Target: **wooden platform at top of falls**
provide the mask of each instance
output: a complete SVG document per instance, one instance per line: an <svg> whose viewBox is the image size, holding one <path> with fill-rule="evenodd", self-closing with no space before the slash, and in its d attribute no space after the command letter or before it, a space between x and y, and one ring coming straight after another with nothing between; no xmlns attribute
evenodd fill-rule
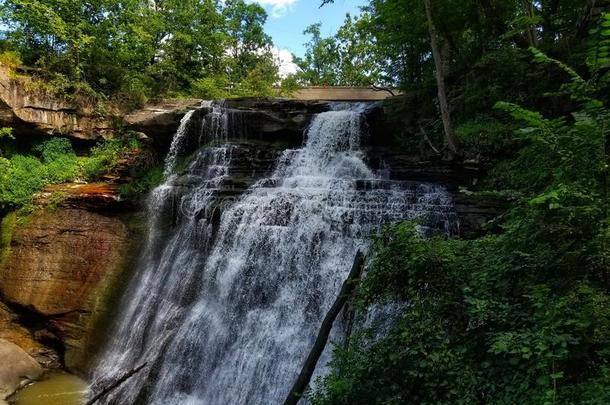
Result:
<svg viewBox="0 0 610 405"><path fill-rule="evenodd" d="M311 86L309 87L304 87L294 92L291 98L299 100L341 101L376 101L383 100L392 96L392 92L396 95L402 94L399 90L393 89L388 90L370 87L325 86Z"/></svg>

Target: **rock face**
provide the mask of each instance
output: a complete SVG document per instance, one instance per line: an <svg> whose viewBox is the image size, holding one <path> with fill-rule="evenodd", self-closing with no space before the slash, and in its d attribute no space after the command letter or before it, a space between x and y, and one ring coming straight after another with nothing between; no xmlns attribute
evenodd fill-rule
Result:
<svg viewBox="0 0 610 405"><path fill-rule="evenodd" d="M285 99L263 98L236 98L217 102L230 111L230 119L236 126L233 131L250 140L281 141L301 141L303 132L314 114L329 110L328 103L316 101L305 101ZM172 100L147 106L126 116L124 122L126 129L143 133L154 140L161 148L165 148L170 142L179 125L182 118L189 110L200 108L199 115L202 117L214 107L202 108L203 100L187 100Z"/></svg>
<svg viewBox="0 0 610 405"><path fill-rule="evenodd" d="M167 100L148 105L123 117L101 116L96 113L94 106L67 100L40 90L32 90L32 79L16 74L10 69L0 65L0 125L14 127L18 134L31 135L61 135L80 140L96 141L102 138L113 138L118 132L119 127L142 134L154 139L161 150L168 145L177 129L183 116L190 110L200 107L204 101L197 99L187 99ZM281 134L299 137L313 114L328 110L328 104L323 102L265 98L237 98L224 101L226 107L239 111L244 117L250 131L271 136Z"/></svg>
<svg viewBox="0 0 610 405"><path fill-rule="evenodd" d="M42 375L43 371L42 367L37 362L18 346L4 339L0 339L0 359L2 359L2 367L0 367L0 401L4 400L14 393L18 388L31 381L38 379Z"/></svg>
<svg viewBox="0 0 610 405"><path fill-rule="evenodd" d="M460 219L460 237L468 239L473 239L481 236L490 231L496 231L493 227L490 228L487 224L492 220L504 214L509 207L509 202L505 199L489 196L479 196L463 192L458 192L455 201L457 214Z"/></svg>
<svg viewBox="0 0 610 405"><path fill-rule="evenodd" d="M241 126L236 132L249 139L268 141L277 141L302 143L303 134L315 114L331 110L327 102L266 98L236 98L224 101L224 107L234 111L236 115L240 117Z"/></svg>
<svg viewBox="0 0 610 405"><path fill-rule="evenodd" d="M94 140L104 137L111 137L114 131L111 120L98 117L91 108L87 108L57 97L52 96L42 91L28 90L28 84L31 80L25 77L18 77L6 67L0 66L0 121L2 125L15 127L18 132L36 133L45 135L62 134L81 140Z"/></svg>
<svg viewBox="0 0 610 405"><path fill-rule="evenodd" d="M133 112L124 117L124 123L126 128L133 131L143 133L150 137L167 142L169 142L179 126L181 118L190 110L199 107L203 101L198 99L186 99L182 100L171 100L155 104L150 104L139 110Z"/></svg>
<svg viewBox="0 0 610 405"><path fill-rule="evenodd" d="M185 112L201 104L201 100L170 100L147 106L124 117L102 116L96 112L92 103L77 103L40 90L33 90L32 79L26 76L18 75L7 67L0 65L0 125L13 127L18 135L63 135L77 140L92 141L111 138L117 134L117 129L123 126L133 131L146 133L162 139L171 138Z"/></svg>
<svg viewBox="0 0 610 405"><path fill-rule="evenodd" d="M36 211L27 221L26 225L17 227L14 232L10 248L11 254L0 276L0 290L6 300L46 316L60 316L84 310L93 290L103 277L107 275L107 267L115 263L124 253L120 250L126 245L127 233L125 226L118 220L80 209L60 209L55 212L44 210Z"/></svg>
<svg viewBox="0 0 610 405"><path fill-rule="evenodd" d="M92 339L93 327L109 308L108 301L115 285L132 256L137 239L127 224L129 217L121 211L124 207L113 192L117 187L109 185L63 185L61 191L65 198L58 207L41 207L14 227L11 233L9 246L4 246L4 258L0 271L0 295L3 301L10 304L14 315L0 313L0 320L5 319L3 329L0 321L0 336L4 336L34 354L44 352L44 347L54 349L63 359L68 368L78 368L84 360L89 343ZM51 192L61 192L55 187L42 194L41 201Z"/></svg>
<svg viewBox="0 0 610 405"><path fill-rule="evenodd" d="M402 116L405 111L416 107L417 98L402 96L382 103L371 104L365 115L368 131L363 140L363 150L371 167L384 172L390 180L440 183L456 195L456 208L460 221L459 231L462 237L471 238L481 234L483 225L505 211L506 203L497 199L479 198L459 192L462 188L474 185L484 172L476 162L462 161L458 162L446 160L434 153L427 144L419 148L409 148L395 143L397 133L406 138L411 137L418 142L424 140L413 125L415 118ZM324 102L258 98L240 98L227 100L220 104L224 115L222 119L228 130L221 142L232 145L229 167L230 179L224 182L217 205L222 206L224 199L231 199L245 191L248 187L271 171L279 155L286 149L297 148L304 143L303 135L314 115L331 109L331 105ZM202 122L213 107L199 108L191 120L183 141L182 158L189 156L209 140L202 139ZM183 176L175 182L185 188L196 186L188 176Z"/></svg>

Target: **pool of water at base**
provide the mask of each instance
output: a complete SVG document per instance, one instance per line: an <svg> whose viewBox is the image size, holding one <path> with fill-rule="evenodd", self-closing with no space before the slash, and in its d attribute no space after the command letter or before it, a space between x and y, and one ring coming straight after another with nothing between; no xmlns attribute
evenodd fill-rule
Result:
<svg viewBox="0 0 610 405"><path fill-rule="evenodd" d="M28 386L22 389L9 399L10 404L15 405L81 405L85 404L89 390L88 384L79 377L65 373L54 373L48 375L43 379Z"/></svg>

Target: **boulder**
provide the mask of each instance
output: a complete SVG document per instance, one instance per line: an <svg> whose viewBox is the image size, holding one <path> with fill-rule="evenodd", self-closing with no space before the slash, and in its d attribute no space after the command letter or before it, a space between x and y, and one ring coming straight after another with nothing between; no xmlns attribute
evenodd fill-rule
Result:
<svg viewBox="0 0 610 405"><path fill-rule="evenodd" d="M0 359L2 359L2 367L0 367L0 401L4 400L14 393L18 389L28 383L39 379L43 373L42 367L30 356L18 346L4 339L0 339Z"/></svg>

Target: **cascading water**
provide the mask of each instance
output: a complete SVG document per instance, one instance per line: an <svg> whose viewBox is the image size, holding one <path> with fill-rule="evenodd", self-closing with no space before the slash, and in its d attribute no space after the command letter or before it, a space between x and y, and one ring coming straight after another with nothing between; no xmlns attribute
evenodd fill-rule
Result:
<svg viewBox="0 0 610 405"><path fill-rule="evenodd" d="M192 110L187 112L181 121L178 129L171 144L165 163L165 168L164 175L167 177L173 172L179 152L183 142L184 137L187 133L187 127L189 124L195 111L196 110Z"/></svg>
<svg viewBox="0 0 610 405"><path fill-rule="evenodd" d="M152 193L149 209L152 217L147 247L126 297L115 335L93 376L99 380L131 369L146 361L152 364L149 373L136 376L107 399L107 403L124 404L139 402L155 404L281 404L296 377L317 333L319 327L349 271L356 252L369 246L370 235L386 223L425 216L436 226L450 227L454 220L450 195L440 186L393 182L380 178L366 164L360 146L363 117L357 109L325 112L316 116L307 132L306 144L300 149L284 151L271 176L259 181L235 201L225 206L218 222L211 220L217 190L227 178L232 146L202 148L184 176L169 175L167 182ZM217 110L203 120L206 131L222 122L224 130L210 132L227 134L227 117ZM167 226L171 213L175 212L175 225Z"/></svg>

